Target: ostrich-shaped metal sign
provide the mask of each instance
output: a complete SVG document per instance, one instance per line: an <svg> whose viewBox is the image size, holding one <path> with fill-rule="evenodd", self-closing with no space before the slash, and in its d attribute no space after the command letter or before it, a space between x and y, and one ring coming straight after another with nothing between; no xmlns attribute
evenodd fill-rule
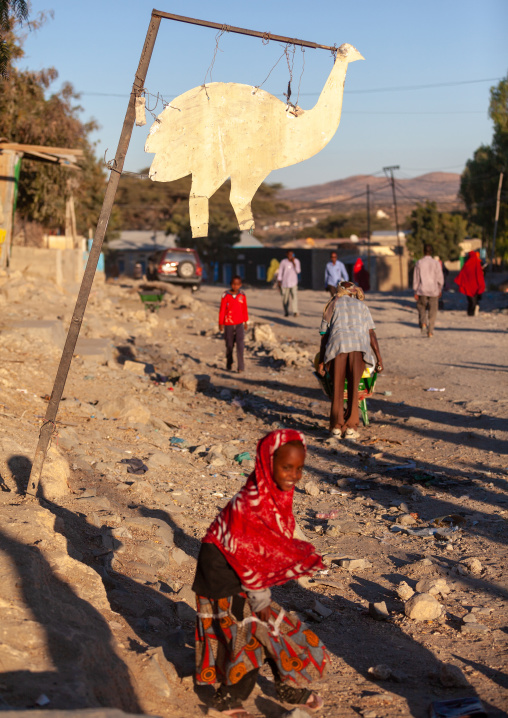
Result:
<svg viewBox="0 0 508 718"><path fill-rule="evenodd" d="M208 233L209 199L227 179L231 179L230 200L241 230L252 230L254 226L251 204L255 192L271 171L298 163L316 154L328 144L338 128L341 115L345 77L349 62L364 58L353 46L344 43L337 50L335 63L316 104L311 110L294 112L292 107L260 88L234 83L213 83L190 90L173 100L158 117L151 127L145 147L147 153L156 153L149 172L151 180L165 182L193 175L189 203L192 237L205 237Z"/></svg>

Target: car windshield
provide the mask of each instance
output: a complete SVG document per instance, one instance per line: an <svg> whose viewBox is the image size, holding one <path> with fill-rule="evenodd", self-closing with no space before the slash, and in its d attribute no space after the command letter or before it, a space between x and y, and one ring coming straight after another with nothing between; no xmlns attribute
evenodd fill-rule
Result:
<svg viewBox="0 0 508 718"><path fill-rule="evenodd" d="M167 251L164 257L164 262L178 262L189 261L194 262L195 260L193 253L182 252L172 251Z"/></svg>

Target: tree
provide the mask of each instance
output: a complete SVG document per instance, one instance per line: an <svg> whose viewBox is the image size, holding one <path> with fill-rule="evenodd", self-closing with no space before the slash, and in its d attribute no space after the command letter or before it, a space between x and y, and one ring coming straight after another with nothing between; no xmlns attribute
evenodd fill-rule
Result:
<svg viewBox="0 0 508 718"><path fill-rule="evenodd" d="M17 56L18 54L12 42L12 37L11 33L13 21L17 21L21 23L28 20L28 15L29 9L27 0L0 0L0 77L5 77L12 58Z"/></svg>
<svg viewBox="0 0 508 718"><path fill-rule="evenodd" d="M183 200L176 202L170 219L166 226L166 232L176 234L179 246L196 248L205 262L215 261L224 256L228 251L240 238L240 232L237 221L229 201L230 185L229 180L210 198L209 211L209 221L208 236L201 238L193 238L191 232L187 197Z"/></svg>
<svg viewBox="0 0 508 718"><path fill-rule="evenodd" d="M210 216L208 237L192 239L189 216L188 201L191 185L191 176L171 182L152 182L137 177L123 176L120 181L115 204L121 215L121 226L126 229L149 230L163 230L168 234L177 234L180 246L198 249L204 260L213 261L224 255L232 245L239 240L240 232L229 198L231 189L230 182L226 182L210 199ZM257 224L269 216L275 216L278 212L287 210L288 205L276 199L276 194L282 185L262 183L253 199L252 205ZM140 174L145 175L149 172L147 167Z"/></svg>
<svg viewBox="0 0 508 718"><path fill-rule="evenodd" d="M337 213L329 215L319 221L316 225L305 227L298 232L297 236L303 238L348 238L352 235L356 235L362 237L367 235L368 227L367 215L366 211L356 211L351 213ZM391 227L390 221L385 218L378 218L374 216L371 219L371 231L387 229Z"/></svg>
<svg viewBox="0 0 508 718"><path fill-rule="evenodd" d="M502 187L500 211L496 244L496 255L504 261L508 261L508 179L507 175L508 167L508 76L491 89L489 114L494 126L492 145L482 145L475 151L472 159L468 160L462 176L459 194L465 202L470 231L474 228L480 233L483 242L490 252L494 228L495 210L500 174L504 171L504 179Z"/></svg>
<svg viewBox="0 0 508 718"><path fill-rule="evenodd" d="M83 149L84 156L80 163L80 170L40 162L24 157L22 161L17 204L17 220L36 223L51 231L63 230L65 225L65 203L71 192L80 199L76 207L77 231L86 235L88 228L96 224L100 211L105 185L105 174L100 162L95 159L89 134L98 127L94 121L83 123L80 118L81 108L78 103L79 95L70 84L65 83L60 90L46 97L47 92L58 77L57 71L53 68L38 71L20 70L13 66L11 58L6 76L0 78L0 135L13 142ZM10 58L22 57L23 53L19 38L16 37L13 20L8 39L13 51ZM114 216L108 227L110 233L115 229L115 220Z"/></svg>
<svg viewBox="0 0 508 718"><path fill-rule="evenodd" d="M428 243L433 245L434 253L443 261L453 261L459 258L461 253L460 244L466 235L467 222L459 213L438 212L436 202L427 201L425 205L419 205L411 214L409 218L410 234L407 239L407 248L416 260L424 255L424 245Z"/></svg>

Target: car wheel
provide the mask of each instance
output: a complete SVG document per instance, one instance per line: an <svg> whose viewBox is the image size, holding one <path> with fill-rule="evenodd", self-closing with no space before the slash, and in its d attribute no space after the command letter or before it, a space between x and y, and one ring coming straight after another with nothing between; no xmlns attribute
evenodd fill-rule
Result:
<svg viewBox="0 0 508 718"><path fill-rule="evenodd" d="M187 279L193 277L195 273L195 268L193 263L189 261L184 261L179 263L177 270L177 273L179 277Z"/></svg>

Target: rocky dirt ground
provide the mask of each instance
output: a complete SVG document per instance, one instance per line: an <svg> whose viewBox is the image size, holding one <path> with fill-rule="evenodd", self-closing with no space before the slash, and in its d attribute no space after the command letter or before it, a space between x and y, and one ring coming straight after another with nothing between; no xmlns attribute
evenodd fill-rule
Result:
<svg viewBox="0 0 508 718"><path fill-rule="evenodd" d="M172 288L158 314L145 313L133 282L94 285L42 479L43 501L22 498L77 288L61 289L37 279L13 273L0 276L0 608L0 708L76 708L106 706L172 718L204 715L210 692L192 686L194 600L190 589L200 538L217 512L241 486L252 467L257 439L281 425L301 429L309 439L306 474L295 494L295 513L301 529L324 555L327 568L313 579L275 589L276 600L309 622L331 651L331 669L320 689L326 701L322 716L376 718L427 715L432 700L479 695L490 716L504 716L508 701L506 540L508 512L506 294L487 294L479 317L467 318L461 297L449 294L433 340L420 338L411 295L369 295L386 368L369 403L370 424L355 443L327 437L327 403L313 375L310 359L317 349L319 316L327 296L314 292L300 292L301 316L283 319L279 297L273 290L247 289L254 329L249 339L245 375L224 371L224 345L215 328L221 289L205 287L196 295ZM247 706L257 716L280 718L284 713L265 673Z"/></svg>

